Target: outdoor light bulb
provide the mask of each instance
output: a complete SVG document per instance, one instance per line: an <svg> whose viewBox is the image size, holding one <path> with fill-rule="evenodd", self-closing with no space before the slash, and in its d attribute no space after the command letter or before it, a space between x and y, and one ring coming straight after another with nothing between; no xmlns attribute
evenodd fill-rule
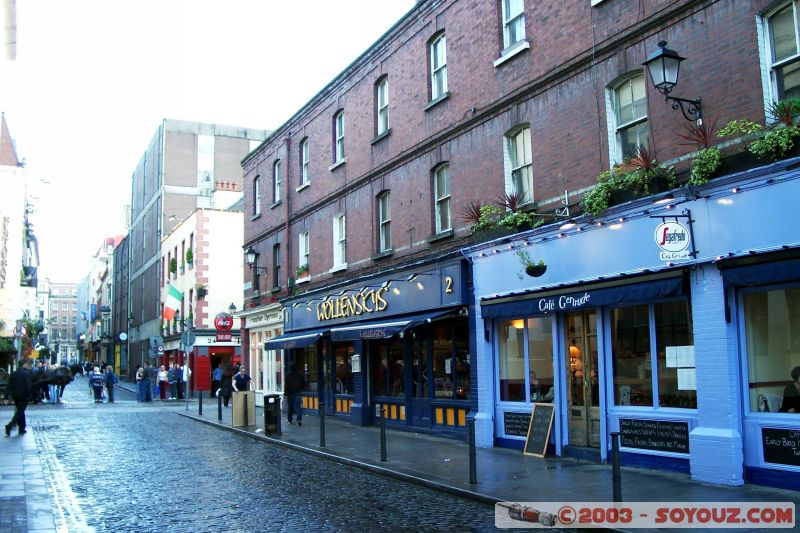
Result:
<svg viewBox="0 0 800 533"><path fill-rule="evenodd" d="M569 219L561 225L559 229L563 230L567 230L572 228L576 226L576 222L574 220L570 219Z"/></svg>
<svg viewBox="0 0 800 533"><path fill-rule="evenodd" d="M418 282L417 281L416 285L419 290L423 290L425 288L423 284L424 283Z"/></svg>
<svg viewBox="0 0 800 533"><path fill-rule="evenodd" d="M740 192L742 190L738 187L733 187L731 190L732 193L736 194Z"/></svg>
<svg viewBox="0 0 800 533"><path fill-rule="evenodd" d="M398 295L402 294L398 287L393 287L392 290L393 294Z"/></svg>

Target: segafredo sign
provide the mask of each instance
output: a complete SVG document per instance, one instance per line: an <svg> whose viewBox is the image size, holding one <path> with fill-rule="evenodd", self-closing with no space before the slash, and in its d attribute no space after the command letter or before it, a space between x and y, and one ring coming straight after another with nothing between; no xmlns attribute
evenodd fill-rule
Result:
<svg viewBox="0 0 800 533"><path fill-rule="evenodd" d="M656 243L660 249L659 256L662 261L670 261L690 258L692 255L690 249L690 233L687 227L676 221L662 222L655 230L654 237Z"/></svg>

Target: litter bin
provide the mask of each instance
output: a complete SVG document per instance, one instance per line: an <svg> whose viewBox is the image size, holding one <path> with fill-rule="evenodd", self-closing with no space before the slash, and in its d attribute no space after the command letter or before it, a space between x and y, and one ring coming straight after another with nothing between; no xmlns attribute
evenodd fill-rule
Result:
<svg viewBox="0 0 800 533"><path fill-rule="evenodd" d="M281 435L281 419L282 415L281 410L281 394L264 394L264 434Z"/></svg>

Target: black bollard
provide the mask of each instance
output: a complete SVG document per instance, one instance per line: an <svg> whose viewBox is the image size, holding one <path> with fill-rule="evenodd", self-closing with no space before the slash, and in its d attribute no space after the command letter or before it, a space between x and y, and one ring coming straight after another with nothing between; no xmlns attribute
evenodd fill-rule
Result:
<svg viewBox="0 0 800 533"><path fill-rule="evenodd" d="M385 415L385 404L380 404L380 430L381 458L381 462L387 462L386 438Z"/></svg>
<svg viewBox="0 0 800 533"><path fill-rule="evenodd" d="M198 390L199 396L198 400L199 412L199 416L202 416L203 412L203 403L202 390L200 390L199 392Z"/></svg>
<svg viewBox="0 0 800 533"><path fill-rule="evenodd" d="M221 392L220 392L217 397L218 397L218 421L222 422L222 396Z"/></svg>
<svg viewBox="0 0 800 533"><path fill-rule="evenodd" d="M612 473L613 495L613 502L622 502L621 489L620 457L619 454L619 442L620 432L611 432L612 456Z"/></svg>
<svg viewBox="0 0 800 533"><path fill-rule="evenodd" d="M468 424L469 452L469 484L477 484L476 461L475 427L475 421L471 418L467 420Z"/></svg>
<svg viewBox="0 0 800 533"><path fill-rule="evenodd" d="M319 419L320 427L320 447L324 448L326 446L325 439L325 423L324 402L320 400L319 405L319 413L320 421Z"/></svg>

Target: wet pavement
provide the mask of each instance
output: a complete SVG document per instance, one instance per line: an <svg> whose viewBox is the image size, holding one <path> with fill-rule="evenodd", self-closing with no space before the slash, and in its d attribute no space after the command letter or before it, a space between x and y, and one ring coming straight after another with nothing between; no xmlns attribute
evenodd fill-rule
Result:
<svg viewBox="0 0 800 533"><path fill-rule="evenodd" d="M119 389L116 404L93 404L84 378L79 378L65 391L65 404L32 406L28 412L29 434L0 439L0 457L15 449L21 453L26 470L14 473L26 479L37 468L40 475L24 483L22 492L8 493L6 502L0 489L0 531L467 531L494 531L494 506L461 498L333 462L198 423L181 415L185 404L176 402L137 403L131 394ZM10 418L11 410L2 407L0 417Z"/></svg>

